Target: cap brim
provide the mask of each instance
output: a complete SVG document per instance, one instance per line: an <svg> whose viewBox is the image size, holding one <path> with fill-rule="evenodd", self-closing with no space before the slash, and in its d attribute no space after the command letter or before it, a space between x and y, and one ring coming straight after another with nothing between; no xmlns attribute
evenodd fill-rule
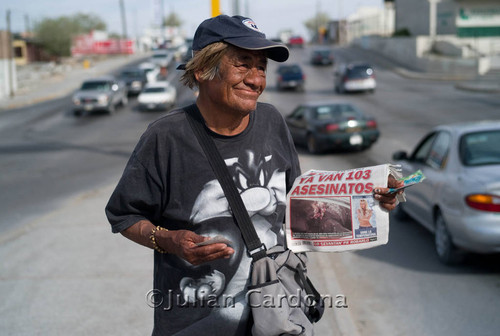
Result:
<svg viewBox="0 0 500 336"><path fill-rule="evenodd" d="M265 50L267 53L267 57L275 61L279 62L283 62L287 60L289 56L289 50L287 46L283 44L262 38L258 37L240 37L228 38L224 39L224 41L235 46L243 49L252 50Z"/></svg>
<svg viewBox="0 0 500 336"><path fill-rule="evenodd" d="M179 64L176 68L176 70L186 70L186 64L188 63L181 63L183 64Z"/></svg>

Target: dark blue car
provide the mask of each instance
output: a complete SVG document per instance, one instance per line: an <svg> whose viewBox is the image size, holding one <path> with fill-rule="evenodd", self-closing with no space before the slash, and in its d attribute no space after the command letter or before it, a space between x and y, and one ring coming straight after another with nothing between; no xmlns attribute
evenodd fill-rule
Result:
<svg viewBox="0 0 500 336"><path fill-rule="evenodd" d="M296 64L290 64L286 65L280 65L277 70L277 85L276 83L277 90L290 89L294 89L300 91L304 91L305 80L305 76L300 66Z"/></svg>

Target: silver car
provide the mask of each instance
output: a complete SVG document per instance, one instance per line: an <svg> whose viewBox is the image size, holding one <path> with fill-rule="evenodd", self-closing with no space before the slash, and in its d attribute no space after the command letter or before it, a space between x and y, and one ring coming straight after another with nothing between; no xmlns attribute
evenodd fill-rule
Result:
<svg viewBox="0 0 500 336"><path fill-rule="evenodd" d="M374 69L370 64L353 63L352 64L342 65L334 71L334 83L335 91L338 93L357 92L366 91L374 93L376 89L376 82Z"/></svg>
<svg viewBox="0 0 500 336"><path fill-rule="evenodd" d="M407 189L407 202L400 204L396 213L401 217L408 215L435 234L435 250L439 258L444 264L456 264L462 261L467 251L479 253L500 253L500 121L485 121L439 126L423 138L410 156L403 151L394 153L393 159L402 165L404 177L420 169L426 177L424 181Z"/></svg>
<svg viewBox="0 0 500 336"><path fill-rule="evenodd" d="M107 76L87 80L83 82L79 90L75 92L72 98L74 115L79 115L85 112L102 111L106 111L111 114L115 112L117 106L122 105L126 105L128 101L127 95L128 91L125 83L117 80L113 77Z"/></svg>

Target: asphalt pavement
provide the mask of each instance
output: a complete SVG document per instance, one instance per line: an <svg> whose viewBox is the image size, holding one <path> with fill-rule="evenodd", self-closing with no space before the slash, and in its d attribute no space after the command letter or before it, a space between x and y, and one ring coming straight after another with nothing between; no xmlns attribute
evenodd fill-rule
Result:
<svg viewBox="0 0 500 336"><path fill-rule="evenodd" d="M22 227L8 232L0 237L0 295L2 299L0 306L0 329L2 335L147 335L151 333L153 322L153 312L146 302L146 294L152 289L153 255L151 250L132 243L120 235L112 235L104 213L104 207L115 185L100 187L68 199L60 208L44 214ZM54 79L50 79L33 88L11 98L0 100L0 111L7 110L66 96L76 89L84 79L104 74L146 56L144 55L118 57L101 61L88 69L76 69ZM317 335L356 335L356 328L348 312L340 310L330 313L318 324ZM456 82L456 88L485 92L500 92L499 82L478 79ZM394 71L405 77L438 80L450 80L430 74L415 73L396 67ZM336 281L331 277L317 280L320 292L323 283ZM311 269L321 267L321 259L313 257Z"/></svg>

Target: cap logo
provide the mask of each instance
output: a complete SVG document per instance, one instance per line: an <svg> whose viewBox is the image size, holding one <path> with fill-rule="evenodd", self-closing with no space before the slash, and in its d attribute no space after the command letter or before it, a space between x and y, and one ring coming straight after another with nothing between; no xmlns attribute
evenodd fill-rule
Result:
<svg viewBox="0 0 500 336"><path fill-rule="evenodd" d="M246 19L242 21L243 24L249 28L255 31L260 32L261 32L254 21L250 19Z"/></svg>

